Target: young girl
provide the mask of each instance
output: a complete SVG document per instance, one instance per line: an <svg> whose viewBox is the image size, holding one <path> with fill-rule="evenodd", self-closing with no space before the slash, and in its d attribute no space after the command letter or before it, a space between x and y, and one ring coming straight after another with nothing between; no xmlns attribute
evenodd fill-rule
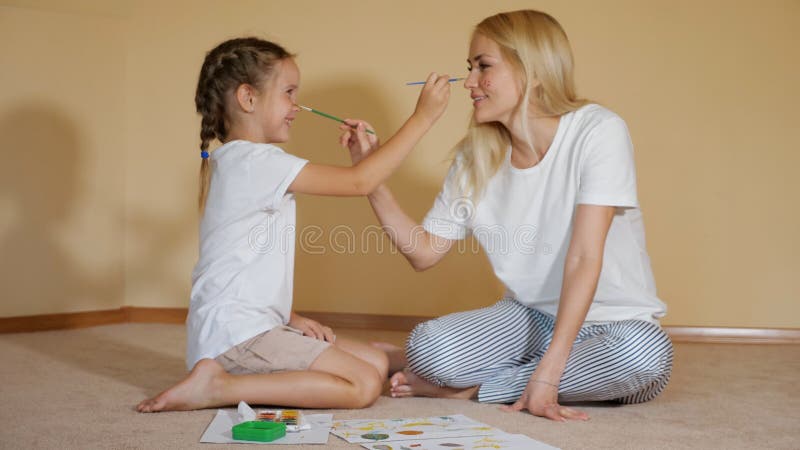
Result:
<svg viewBox="0 0 800 450"><path fill-rule="evenodd" d="M395 231L389 236L416 270L424 270L439 262L456 241L472 233L484 248L497 277L507 286L506 296L492 307L453 314L418 325L408 339L405 350L383 346L391 355L392 395L473 398L483 402L512 404L507 410L523 410L558 421L589 418L584 412L561 405L560 401L614 401L625 404L649 401L661 393L671 376L672 344L657 320L665 314L665 304L658 298L645 246L642 216L638 206L633 149L625 122L612 111L579 98L574 91L572 54L565 32L553 17L537 11L525 10L498 14L485 19L475 28L468 55L469 74L464 85L473 100L474 114L467 135L458 146L451 171L424 222L424 237L414 234L418 224L404 213L387 188L381 186L368 197L381 223ZM342 141L348 143L355 163L370 149L361 121L355 133L346 129Z"/></svg>
<svg viewBox="0 0 800 450"><path fill-rule="evenodd" d="M387 357L367 345L336 337L330 329L292 312L295 209L294 193L346 196L366 195L391 175L445 109L449 95L448 75L430 74L411 117L374 155L351 167L335 167L313 164L284 152L272 144L286 142L298 108L299 71L292 55L277 44L255 38L227 40L208 53L202 66L195 99L198 112L202 115L201 142L201 195L200 256L194 272L187 326L187 367L192 370L185 379L155 397L141 402L136 409L141 412L196 409L235 404L242 400L250 403L310 408L361 408L371 405L378 396L387 375ZM210 154L206 149L214 137L224 144Z"/></svg>

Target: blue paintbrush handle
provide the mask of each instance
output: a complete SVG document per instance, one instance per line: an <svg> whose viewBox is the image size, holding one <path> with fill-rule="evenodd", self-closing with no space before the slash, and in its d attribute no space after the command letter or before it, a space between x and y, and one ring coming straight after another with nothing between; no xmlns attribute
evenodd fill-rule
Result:
<svg viewBox="0 0 800 450"><path fill-rule="evenodd" d="M426 83L426 81L418 81L414 82L410 82L406 83L407 86L416 85L422 85ZM463 80L466 78L451 78L447 81L449 82L453 82Z"/></svg>

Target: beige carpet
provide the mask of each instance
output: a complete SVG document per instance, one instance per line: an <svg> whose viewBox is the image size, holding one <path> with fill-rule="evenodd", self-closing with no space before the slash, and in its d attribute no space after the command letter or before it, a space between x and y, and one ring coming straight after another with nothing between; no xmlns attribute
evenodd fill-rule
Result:
<svg viewBox="0 0 800 450"><path fill-rule="evenodd" d="M214 414L213 410L138 415L132 408L138 401L163 389L184 376L183 353L185 339L182 325L126 324L77 330L0 335L0 448L49 448L72 449L109 448L207 448L226 447L199 443L200 436ZM591 405L584 408L591 416L590 422L559 424L521 413L510 414L499 411L497 405L483 405L468 401L382 398L367 410L333 411L335 418L390 418L461 413L509 432L522 433L563 449L594 448L636 449L653 448L786 448L800 449L800 398L798 384L800 373L800 346L763 346L678 344L672 381L664 394L651 403L629 406ZM401 343L403 333L338 330L339 334L365 339L381 339ZM332 448L361 448L331 435L327 445ZM267 448L321 448L317 446L272 446Z"/></svg>

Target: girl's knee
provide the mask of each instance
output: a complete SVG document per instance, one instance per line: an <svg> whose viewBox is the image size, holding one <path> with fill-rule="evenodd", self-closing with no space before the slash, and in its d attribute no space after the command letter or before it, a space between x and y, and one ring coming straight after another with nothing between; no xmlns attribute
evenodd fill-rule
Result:
<svg viewBox="0 0 800 450"><path fill-rule="evenodd" d="M370 357L370 361L376 369L378 373L381 380L387 379L389 375L388 373L389 367L389 359L386 353L375 348L373 353Z"/></svg>
<svg viewBox="0 0 800 450"><path fill-rule="evenodd" d="M346 339L339 339L335 347L353 355L373 367L382 378L388 378L389 359L385 352L369 344L357 341L353 341Z"/></svg>
<svg viewBox="0 0 800 450"><path fill-rule="evenodd" d="M353 394L351 407L359 409L371 406L381 394L385 378L381 378L377 371L361 373L356 380L353 380Z"/></svg>
<svg viewBox="0 0 800 450"><path fill-rule="evenodd" d="M387 354L383 351L370 345L367 345L361 357L373 366L378 374L380 379L383 380L388 378L389 360Z"/></svg>

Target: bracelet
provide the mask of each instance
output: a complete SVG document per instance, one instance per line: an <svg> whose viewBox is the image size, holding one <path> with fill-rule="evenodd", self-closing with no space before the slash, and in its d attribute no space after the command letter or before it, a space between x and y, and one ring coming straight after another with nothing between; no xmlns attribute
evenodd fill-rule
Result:
<svg viewBox="0 0 800 450"><path fill-rule="evenodd" d="M559 386L556 384L551 383L546 381L536 379L532 379L529 381L545 384L554 387L558 388Z"/></svg>

